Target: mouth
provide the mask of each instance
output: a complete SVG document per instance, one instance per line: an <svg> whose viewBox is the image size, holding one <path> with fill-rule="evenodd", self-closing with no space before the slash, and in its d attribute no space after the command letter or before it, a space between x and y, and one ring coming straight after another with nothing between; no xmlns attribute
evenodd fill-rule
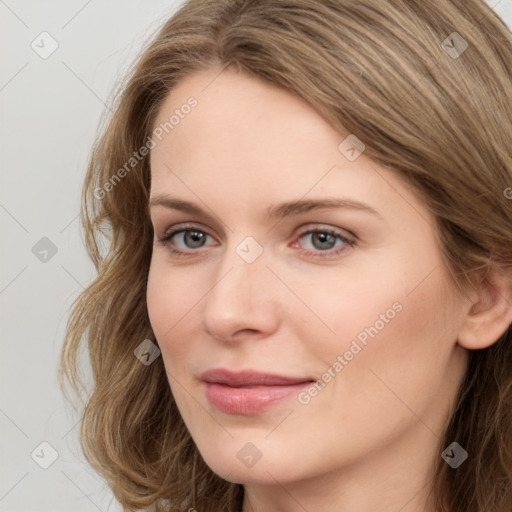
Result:
<svg viewBox="0 0 512 512"><path fill-rule="evenodd" d="M233 372L225 369L214 369L203 373L200 378L204 385L206 397L212 406L225 413L243 415L259 414L283 401L290 398L315 381L315 379L308 377L291 377L254 371Z"/></svg>

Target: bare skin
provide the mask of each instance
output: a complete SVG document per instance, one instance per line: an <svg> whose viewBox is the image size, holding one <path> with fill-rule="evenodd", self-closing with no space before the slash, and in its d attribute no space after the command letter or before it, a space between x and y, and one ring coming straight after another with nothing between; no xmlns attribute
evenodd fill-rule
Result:
<svg viewBox="0 0 512 512"><path fill-rule="evenodd" d="M431 465L439 459L444 446L438 446L467 364L468 349L482 348L496 341L512 319L511 308L490 301L481 307L482 295L461 294L444 263L430 212L398 175L367 158L364 152L352 162L337 148L347 135L338 133L304 101L276 87L228 70L213 69L188 76L169 94L155 124L163 123L193 95L199 104L151 150L151 201L162 194L193 203L208 214L184 212L157 204L150 209L156 241L173 228L202 232L193 239L181 230L166 244L155 242L147 289L148 311L178 408L208 467L228 481L245 484L244 511L427 512L426 498L432 476ZM296 377L312 377L326 383L321 389L282 401L263 413L248 415L221 412L207 400L199 375L207 369L220 367L238 370L250 369ZM268 208L286 201L328 199L360 202L373 210L326 207L276 218L268 216ZM262 458L249 468L236 455L250 442ZM353 341L363 338L368 337L357 353ZM262 253L249 263L242 255L256 255L261 247Z"/></svg>

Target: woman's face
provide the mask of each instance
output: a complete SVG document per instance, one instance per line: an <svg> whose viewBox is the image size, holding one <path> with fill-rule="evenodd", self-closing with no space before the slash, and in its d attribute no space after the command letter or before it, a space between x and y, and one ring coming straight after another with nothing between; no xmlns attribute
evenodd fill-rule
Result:
<svg viewBox="0 0 512 512"><path fill-rule="evenodd" d="M276 87L234 72L216 69L189 75L174 89L162 107L155 125L167 124L151 153L151 215L156 241L172 231L178 232L166 242L154 244L147 291L148 310L176 404L201 454L213 471L230 481L251 484L285 485L350 470L374 475L392 461L405 471L420 472L439 454L438 444L467 362L467 352L457 345L458 331L469 305L449 278L435 234L434 220L425 206L397 175L370 160L347 135L338 133L303 100ZM277 375L298 381L255 380L255 375L235 375L243 371ZM211 373L209 385L202 380L204 372L217 369L230 370L232 381Z"/></svg>

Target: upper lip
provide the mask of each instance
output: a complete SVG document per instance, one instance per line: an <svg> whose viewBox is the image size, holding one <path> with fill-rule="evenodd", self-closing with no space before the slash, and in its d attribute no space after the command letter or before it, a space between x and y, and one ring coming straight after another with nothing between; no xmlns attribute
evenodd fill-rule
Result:
<svg viewBox="0 0 512 512"><path fill-rule="evenodd" d="M264 373L253 370L248 370L236 372L226 369L218 368L220 369L211 369L206 371L200 375L200 379L205 382L223 384L234 387L238 387L256 385L270 386L287 385L309 382L315 380L308 377L291 377L274 374Z"/></svg>

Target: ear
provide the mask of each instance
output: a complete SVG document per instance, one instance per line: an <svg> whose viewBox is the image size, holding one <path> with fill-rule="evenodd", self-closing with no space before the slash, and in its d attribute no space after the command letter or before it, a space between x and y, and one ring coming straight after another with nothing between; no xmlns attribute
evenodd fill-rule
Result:
<svg viewBox="0 0 512 512"><path fill-rule="evenodd" d="M512 277L494 265L489 270L473 295L472 302L459 332L458 344L464 348L473 350L486 348L495 343L505 332L512 322Z"/></svg>

